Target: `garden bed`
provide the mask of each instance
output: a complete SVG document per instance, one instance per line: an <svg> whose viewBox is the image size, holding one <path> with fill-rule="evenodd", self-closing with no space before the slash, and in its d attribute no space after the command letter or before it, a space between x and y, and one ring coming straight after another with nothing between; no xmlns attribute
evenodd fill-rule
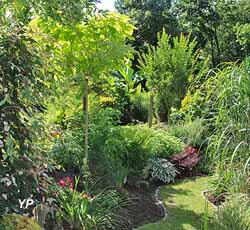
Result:
<svg viewBox="0 0 250 230"><path fill-rule="evenodd" d="M160 204L158 204L155 198L155 192L160 184L155 182L151 182L148 189L136 187L137 186L126 186L126 191L128 195L129 200L129 204L121 210L120 214L123 218L124 230L130 230L148 223L157 222L163 219L165 214L164 210Z"/></svg>

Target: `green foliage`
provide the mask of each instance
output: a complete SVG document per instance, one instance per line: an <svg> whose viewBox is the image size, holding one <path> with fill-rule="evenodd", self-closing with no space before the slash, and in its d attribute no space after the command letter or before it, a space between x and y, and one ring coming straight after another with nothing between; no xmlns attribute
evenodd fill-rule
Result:
<svg viewBox="0 0 250 230"><path fill-rule="evenodd" d="M32 144L31 143L35 136L35 130L37 134L41 134L41 128L38 119L34 119L34 115L38 112L42 110L43 99L45 90L44 82L45 78L42 71L42 65L38 50L36 48L36 43L28 36L24 30L16 26L17 27L6 28L2 28L0 34L0 118L0 158L4 160L8 158L12 160L20 155L27 154L30 152Z"/></svg>
<svg viewBox="0 0 250 230"><path fill-rule="evenodd" d="M150 158L148 161L146 168L144 170L144 174L146 178L150 175L153 179L157 179L165 183L169 183L174 181L175 178L178 173L177 169L174 166L174 165L165 159L155 158Z"/></svg>
<svg viewBox="0 0 250 230"><path fill-rule="evenodd" d="M17 213L30 212L32 207L31 206L25 210L20 209L19 199L21 200L28 199L32 193L33 199L38 205L41 201L41 197L48 195L47 185L51 182L47 174L49 168L47 166L51 164L51 160L44 156L43 155L43 159L37 156L31 159L27 157L16 159L13 163L1 162L0 165L0 204L1 202L0 211L0 216L6 213L16 212Z"/></svg>
<svg viewBox="0 0 250 230"><path fill-rule="evenodd" d="M121 122L124 124L130 123L136 120L136 115L141 112L137 110L140 108L135 106L137 106L137 105L134 100L136 98L134 97L139 98L141 94L141 88L140 86L141 76L133 70L132 65L132 61L128 59L128 60L125 61L124 65L119 68L118 67L118 72L115 72L113 81L114 81L115 85L114 89L115 97L118 103L119 106L120 104L120 109L123 114L121 118Z"/></svg>
<svg viewBox="0 0 250 230"><path fill-rule="evenodd" d="M162 158L167 158L174 154L179 153L182 151L184 146L183 142L177 138L168 134L169 133L160 130L156 130L151 132L147 129L143 130L142 128L141 132L146 132L148 135L149 139L145 142L145 146L148 150L149 154L152 156L156 156ZM143 134L141 135L146 135L144 134Z"/></svg>
<svg viewBox="0 0 250 230"><path fill-rule="evenodd" d="M218 43L218 36L217 32L219 24L219 15L216 9L216 1L212 0L205 1L195 0L190 1L188 0L177 0L174 6L174 10L175 14L178 18L179 25L181 29L190 33L197 37L197 40L200 46L203 47L206 45L209 46L206 56L210 55L209 56L214 67L219 63L220 47Z"/></svg>
<svg viewBox="0 0 250 230"><path fill-rule="evenodd" d="M247 50L243 50L247 48L249 53L249 48L239 42L237 35L237 27L244 27L244 25L250 23L250 18L245 15L250 15L250 7L247 0L232 1L228 2L223 0L219 0L217 6L217 12L219 13L220 21L219 27L217 32L218 34L218 40L220 48L220 52L221 62L228 61L236 61L240 59L242 60L246 56Z"/></svg>
<svg viewBox="0 0 250 230"><path fill-rule="evenodd" d="M63 70L64 74L70 76L79 83L83 83L87 79L96 83L100 78L101 74L109 71L121 64L125 55L129 52L129 47L125 45L126 38L130 38L133 31L133 26L128 23L128 18L122 15L111 13L104 16L96 15L89 19L87 23L80 22L73 25L67 25L59 24L52 20L44 21L39 18L32 21L30 25L33 31L40 30L50 38L48 41L42 40L42 42L50 42L49 46L53 48L55 57L58 59L58 63ZM37 39L42 39L41 37L37 37ZM82 84L79 85L82 89Z"/></svg>
<svg viewBox="0 0 250 230"><path fill-rule="evenodd" d="M132 115L134 120L143 122L147 122L149 113L149 93L148 93L144 91L140 92L140 86L135 93L135 94L132 95L131 100L131 104Z"/></svg>
<svg viewBox="0 0 250 230"><path fill-rule="evenodd" d="M119 223L118 216L116 213L119 209L124 203L120 197L119 194L114 191L110 190L105 192L100 193L92 197L88 190L81 192L81 193L74 190L64 189L59 189L58 200L59 212L63 219L70 223L73 229L78 229L83 228L87 230L96 229L100 229L104 230L116 226L119 228L117 225Z"/></svg>
<svg viewBox="0 0 250 230"><path fill-rule="evenodd" d="M138 29L135 33L135 39L136 37L135 44L136 48L140 48L145 45L145 42L156 46L157 40L157 33L162 31L164 27L168 33L174 35L177 31L177 25L176 18L174 18L171 10L172 2L169 0L160 0L156 1L152 0L145 1L145 0L141 1L131 0L118 0L115 2L115 6L118 12L126 14L131 18L135 25Z"/></svg>
<svg viewBox="0 0 250 230"><path fill-rule="evenodd" d="M43 18L46 19L50 18L60 23L65 24L74 24L80 21L87 21L89 16L94 13L95 7L95 0L71 0L67 1L59 0L52 1L46 0L20 0L18 1L6 0L1 1L2 14L0 14L2 20L6 23L10 24L14 21L22 24L23 25L27 25L34 17L38 15Z"/></svg>
<svg viewBox="0 0 250 230"><path fill-rule="evenodd" d="M196 147L200 147L206 144L207 144L206 141L205 134L206 136L206 128L204 127L205 125L203 121L199 119L196 120L188 122L184 122L183 124L169 125L166 129L169 134L176 137L181 139L182 141L188 145L190 145Z"/></svg>
<svg viewBox="0 0 250 230"><path fill-rule="evenodd" d="M115 172L116 169L119 172L121 166L129 169L129 171L134 170L141 170L143 167L147 159L149 154L144 148L143 143L147 137L142 135L142 133L131 127L117 127L112 130L108 139L106 140L104 148L104 152L107 157L111 163L112 168Z"/></svg>
<svg viewBox="0 0 250 230"><path fill-rule="evenodd" d="M27 217L15 214L11 214L9 215L5 215L2 221L2 223L0 223L0 225L2 225L3 230L42 230L42 228L33 220Z"/></svg>
<svg viewBox="0 0 250 230"><path fill-rule="evenodd" d="M107 109L102 109L97 112L91 117L90 124L90 134L89 132L90 138L90 142L89 144L90 148L89 164L92 175L96 178L102 178L99 185L102 187L114 185L114 179L112 173L111 163L107 158L104 152L105 144L111 134L113 129L119 122L120 112L116 110L109 108L105 108Z"/></svg>
<svg viewBox="0 0 250 230"><path fill-rule="evenodd" d="M149 158L153 157L157 157L166 158L173 154L181 152L183 149L183 143L176 138L169 135L166 132L157 130L150 129L143 126L126 126L124 127L117 127L113 129L109 137L105 143L104 152L111 164L111 167L115 175L120 175L121 171L124 167L127 171L125 176L133 174L137 172L141 173L143 169L146 165Z"/></svg>
<svg viewBox="0 0 250 230"><path fill-rule="evenodd" d="M250 38L250 23L245 23L247 24L240 25L238 24L235 29L236 29L236 32L237 40L241 46L242 46L245 51L245 52L248 56L249 52Z"/></svg>
<svg viewBox="0 0 250 230"><path fill-rule="evenodd" d="M191 103L191 107L194 112L196 107L201 116L206 119L204 120L211 131L209 135L209 145L207 151L208 156L213 163L217 166L216 169L220 179L217 180L216 193L232 191L234 189L239 193L244 191L244 185L242 188L240 181L244 178L248 178L249 166L249 118L248 114L250 109L249 104L249 69L249 60L248 58L240 65L237 63L229 63L224 65L222 69L217 69L207 77L207 80L203 83L198 91L194 93L195 98L194 103ZM242 175L241 179L236 179L235 175ZM201 110L201 108L206 108L206 110ZM198 98L199 103L195 102ZM235 189L238 187L242 189ZM242 180L246 181L247 179Z"/></svg>
<svg viewBox="0 0 250 230"><path fill-rule="evenodd" d="M248 0L230 1L220 0L209 0L205 1L197 0L179 0L175 2L173 9L175 15L178 19L178 21L181 31L191 32L193 36L196 36L199 45L202 49L203 56L209 59L212 67L215 67L219 64L225 61L235 61L240 58L244 58L245 54L240 43L238 43L234 28L249 23L249 17L250 9L248 2Z"/></svg>
<svg viewBox="0 0 250 230"><path fill-rule="evenodd" d="M50 149L48 154L60 165L63 166L64 169L68 170L72 170L79 171L81 167L83 155L83 137L82 133L77 130L73 130L71 131L64 131L62 135L53 138L52 142L52 148Z"/></svg>
<svg viewBox="0 0 250 230"><path fill-rule="evenodd" d="M96 0L71 0L67 1L59 0L54 0L53 2L49 0L32 0L35 9L37 14L46 19L48 18L52 18L53 20L57 21L62 24L70 24L77 23L81 21L87 21L92 14L94 13ZM30 1L26 1L31 5Z"/></svg>
<svg viewBox="0 0 250 230"><path fill-rule="evenodd" d="M159 39L157 47L152 46L148 46L147 53L141 55L139 62L139 67L147 80L147 83L151 90L157 92L158 110L158 115L161 120L166 121L169 117L171 107L179 108L181 104L181 100L185 97L190 80L192 80L194 73L200 65L197 61L198 56L198 52L194 52L196 41L190 39L190 36L186 37L182 35L173 39L173 47L171 46L170 37L163 31L162 35L159 34L158 39Z"/></svg>
<svg viewBox="0 0 250 230"><path fill-rule="evenodd" d="M219 230L249 230L250 228L250 203L249 198L243 195L240 195L236 196L230 196L228 201L221 207L220 207L218 211L212 220L212 223L210 228L208 229Z"/></svg>

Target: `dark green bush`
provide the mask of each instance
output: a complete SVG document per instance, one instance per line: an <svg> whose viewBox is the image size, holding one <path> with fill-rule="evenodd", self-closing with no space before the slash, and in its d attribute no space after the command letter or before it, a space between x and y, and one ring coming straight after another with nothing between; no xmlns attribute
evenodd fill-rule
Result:
<svg viewBox="0 0 250 230"><path fill-rule="evenodd" d="M149 93L145 92L136 91L131 97L131 104L132 102L131 108L132 112L132 116L134 120L143 122L147 122L148 118L149 102Z"/></svg>
<svg viewBox="0 0 250 230"><path fill-rule="evenodd" d="M51 160L43 158L44 160L37 157L33 160L27 157L21 157L23 158L16 159L13 164L6 162L0 162L0 205L0 217L4 214L13 212L18 213L30 213L33 207L31 206L24 210L20 208L19 200L29 199L32 193L32 199L38 204L42 201L42 196L46 196L48 193L47 186L48 188L49 179L47 176L48 169L45 166L45 161L48 165Z"/></svg>
<svg viewBox="0 0 250 230"><path fill-rule="evenodd" d="M53 141L54 142L52 147L49 151L50 156L54 159L55 159L58 164L62 166L66 169L73 169L77 171L79 171L81 167L83 159L84 154L83 147L83 135L81 131L77 130L72 130L74 131L64 131L62 135L60 136L55 137Z"/></svg>

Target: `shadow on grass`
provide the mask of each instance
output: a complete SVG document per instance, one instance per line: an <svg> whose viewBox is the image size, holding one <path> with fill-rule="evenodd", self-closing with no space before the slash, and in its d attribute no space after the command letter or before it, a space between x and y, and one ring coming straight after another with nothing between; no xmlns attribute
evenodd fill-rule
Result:
<svg viewBox="0 0 250 230"><path fill-rule="evenodd" d="M169 213L166 220L164 223L165 227L169 227L169 229L174 230L185 230L190 229L188 230L196 229L200 229L201 222L202 216L198 214L191 210L186 209L180 206L175 206L171 207L169 204L167 207L167 212Z"/></svg>

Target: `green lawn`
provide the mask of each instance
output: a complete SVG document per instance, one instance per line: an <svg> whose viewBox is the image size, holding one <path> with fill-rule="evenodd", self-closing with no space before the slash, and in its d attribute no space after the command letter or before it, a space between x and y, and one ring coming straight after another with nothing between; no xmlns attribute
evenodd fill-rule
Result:
<svg viewBox="0 0 250 230"><path fill-rule="evenodd" d="M152 224L148 224L139 228L138 230L200 230L201 222L204 212L206 205L206 200L202 197L201 192L208 188L208 184L211 179L208 177L198 177L200 178L195 178L183 180L176 183L172 185L167 185L161 188L160 196L162 200L166 206L168 215L165 221L160 222ZM213 207L208 203L208 213L209 215L213 212Z"/></svg>

